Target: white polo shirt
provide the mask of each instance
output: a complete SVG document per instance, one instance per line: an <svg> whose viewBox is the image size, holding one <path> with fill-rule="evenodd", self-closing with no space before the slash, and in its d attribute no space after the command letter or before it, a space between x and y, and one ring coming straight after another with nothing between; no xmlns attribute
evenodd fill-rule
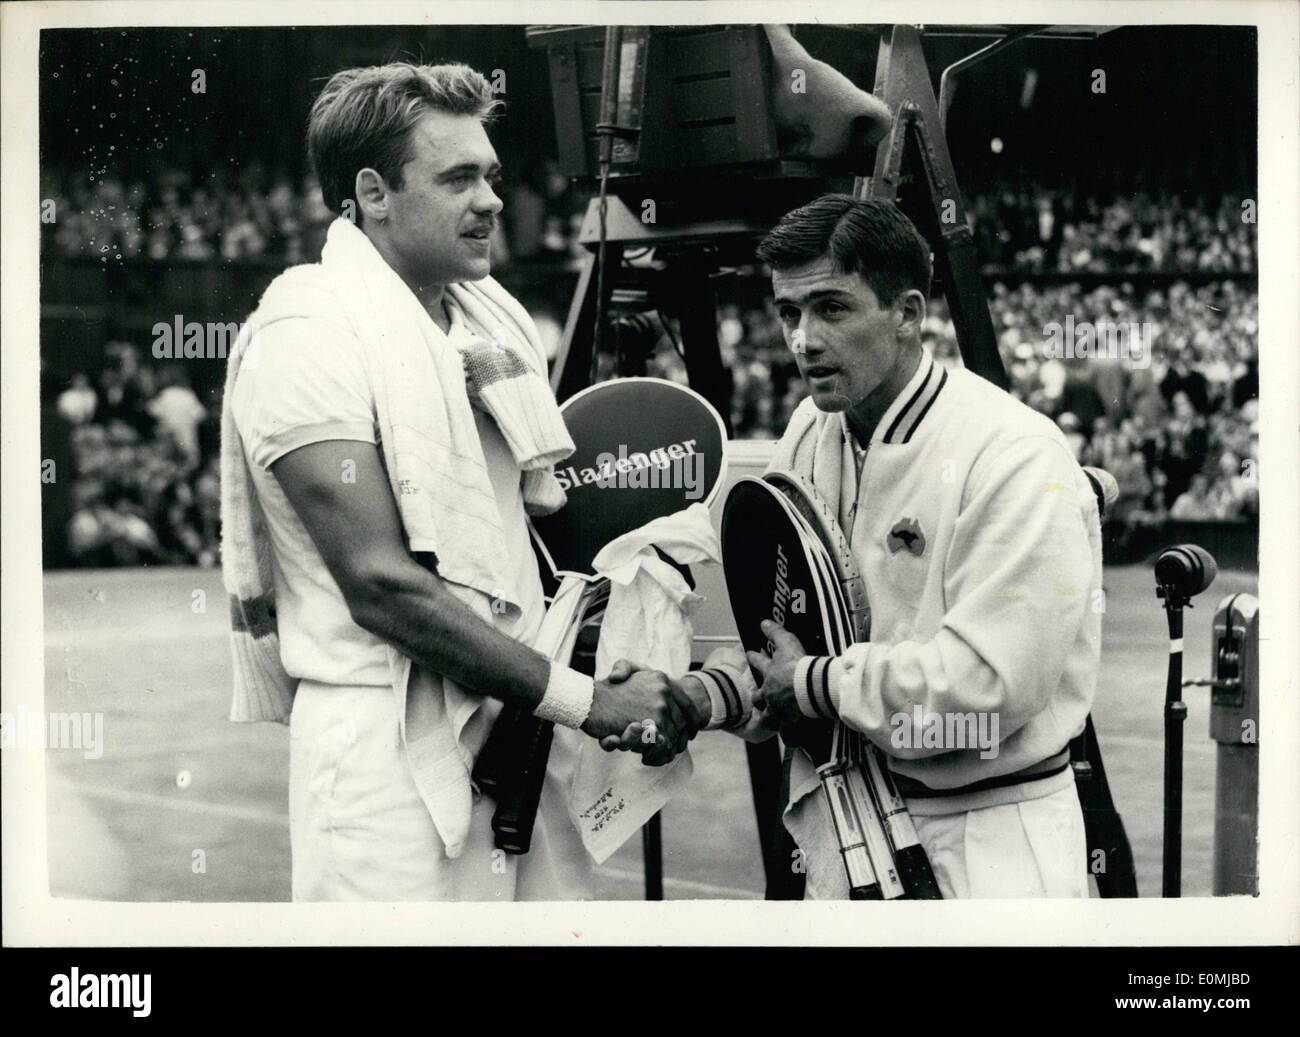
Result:
<svg viewBox="0 0 1300 1037"><path fill-rule="evenodd" d="M282 662L290 676L341 685L387 686L391 683L385 642L358 626L313 541L270 470L275 461L298 447L331 439L375 444L379 442L375 398L368 379L363 347L341 314L323 313L319 316L279 320L262 329L233 386L232 412L249 465L258 502L264 514L273 551L272 564ZM507 576L522 610L519 615L494 615L496 626L507 635L530 644L546 609L535 557L530 544L522 495L522 474L493 418L474 408L475 421L505 535L502 547L508 558ZM473 324L446 298L451 320L450 339L477 333Z"/></svg>

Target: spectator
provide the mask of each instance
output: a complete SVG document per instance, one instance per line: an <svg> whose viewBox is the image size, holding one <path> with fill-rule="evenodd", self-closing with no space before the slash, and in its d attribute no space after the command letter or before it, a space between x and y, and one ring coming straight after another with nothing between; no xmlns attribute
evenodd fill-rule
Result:
<svg viewBox="0 0 1300 1037"><path fill-rule="evenodd" d="M158 423L160 429L172 438L182 455L187 470L196 467L200 462L198 428L208 413L192 389L187 375L173 367L166 367L164 371L164 387L147 406L148 411Z"/></svg>
<svg viewBox="0 0 1300 1037"><path fill-rule="evenodd" d="M1259 394L1258 364L1256 358L1252 356L1247 361L1239 361L1234 370L1234 377L1230 397L1233 409L1242 409L1249 400L1257 399Z"/></svg>
<svg viewBox="0 0 1300 1037"><path fill-rule="evenodd" d="M1057 419L1057 423L1064 435L1077 462L1083 463L1087 441L1081 430L1079 418L1071 412L1065 410Z"/></svg>
<svg viewBox="0 0 1300 1037"><path fill-rule="evenodd" d="M113 522L114 550L120 565L136 565L159 561L162 557L162 552L153 528L141 513L139 508L126 498L118 498L110 515Z"/></svg>
<svg viewBox="0 0 1300 1037"><path fill-rule="evenodd" d="M1192 477L1189 489L1178 496L1170 510L1170 517L1177 520L1200 521L1211 520L1218 517L1218 503L1211 493L1207 476L1198 473Z"/></svg>
<svg viewBox="0 0 1300 1037"><path fill-rule="evenodd" d="M147 409L147 401L152 395L153 370L139 366L137 349L132 345L124 342L110 342L105 348L107 362L100 376L100 404L98 411L99 419L110 426L113 422L121 422L133 428L143 437L151 434L154 422Z"/></svg>
<svg viewBox="0 0 1300 1037"><path fill-rule="evenodd" d="M96 480L77 480L73 485L73 514L69 521L67 533L67 544L69 553L78 564L90 567L102 567L115 564L116 558L111 547L112 536L110 532L112 524L111 513L104 500L102 483Z"/></svg>
<svg viewBox="0 0 1300 1037"><path fill-rule="evenodd" d="M60 394L56 402L57 412L70 424L76 426L91 421L94 417L98 401L94 390L91 386L88 377L83 373L78 372L72 376L70 387Z"/></svg>
<svg viewBox="0 0 1300 1037"><path fill-rule="evenodd" d="M1145 509L1153 491L1153 482L1148 474L1145 458L1141 452L1133 451L1125 455L1116 457L1105 467L1116 479L1119 492L1116 500L1109 510L1107 517L1114 521L1128 523L1132 516Z"/></svg>
<svg viewBox="0 0 1300 1037"><path fill-rule="evenodd" d="M1173 397L1174 412L1165 431L1165 442L1159 463L1167 478L1166 503L1171 504L1189 487L1195 474L1200 470L1207 455L1209 440L1206 422L1196 412L1185 393L1180 391Z"/></svg>
<svg viewBox="0 0 1300 1037"><path fill-rule="evenodd" d="M1076 367L1068 372L1057 403L1060 411L1072 413L1080 430L1091 430L1097 420L1107 413L1105 405L1100 394L1084 371Z"/></svg>
<svg viewBox="0 0 1300 1037"><path fill-rule="evenodd" d="M1160 384L1160 391L1165 400L1171 404L1179 393L1183 394L1197 413L1204 415L1211 413L1209 381L1203 372L1191 369L1183 356L1179 355L1175 358L1171 367Z"/></svg>

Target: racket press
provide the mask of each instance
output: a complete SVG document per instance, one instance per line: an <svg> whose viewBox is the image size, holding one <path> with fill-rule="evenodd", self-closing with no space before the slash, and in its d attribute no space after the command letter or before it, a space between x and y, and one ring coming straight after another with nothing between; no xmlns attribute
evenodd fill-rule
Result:
<svg viewBox="0 0 1300 1037"><path fill-rule="evenodd" d="M896 202L909 216L933 248L937 286L947 299L964 365L1006 391L1010 383L998 349L974 243L944 131L947 110L960 75L1025 38L1093 39L1103 30L1076 26L944 25L925 30L900 23L892 26L841 26L844 32L880 37L873 92L890 110L892 123L884 141L831 163L783 158L771 98L772 60L760 27L529 27L530 46L547 49L562 171L599 191L586 210L578 238L585 254L552 371L552 387L561 402L596 380L602 354L613 357L612 376L641 376L658 334L653 313L666 312L676 319L689 383L730 423L731 377L720 356L714 279L729 267L752 265L755 245L782 214L828 191ZM1071 758L1084 814L1090 861L1099 849L1108 865L1096 878L1101 897L1137 896L1130 844L1108 788L1091 716L1082 735L1071 743ZM768 899L802 899L805 878L790 867L794 845L782 822L784 782L777 740L745 745ZM943 70L937 97L922 42L924 34L994 39ZM663 899L661 834L658 815L643 830L647 899ZM690 92L690 110L678 113L682 84L712 82L717 89ZM632 262L653 249L653 266Z"/></svg>

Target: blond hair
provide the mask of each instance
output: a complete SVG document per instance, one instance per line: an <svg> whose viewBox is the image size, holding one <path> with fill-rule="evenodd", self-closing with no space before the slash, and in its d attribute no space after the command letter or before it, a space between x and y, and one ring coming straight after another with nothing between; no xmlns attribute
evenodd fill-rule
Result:
<svg viewBox="0 0 1300 1037"><path fill-rule="evenodd" d="M471 115L486 123L502 107L485 76L464 64L419 65L402 62L384 65L346 69L333 75L313 104L308 121L308 152L328 209L341 215L345 201L351 201L359 219L355 196L356 175L363 168L374 168L395 190L403 188L402 169L411 157L410 131L428 111L441 111L457 115Z"/></svg>

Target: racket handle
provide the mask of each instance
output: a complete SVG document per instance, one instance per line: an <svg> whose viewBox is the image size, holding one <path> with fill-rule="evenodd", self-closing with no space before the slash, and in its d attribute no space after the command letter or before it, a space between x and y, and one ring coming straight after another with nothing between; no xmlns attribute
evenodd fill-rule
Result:
<svg viewBox="0 0 1300 1037"><path fill-rule="evenodd" d="M864 836L863 830L852 804L851 794L841 765L832 763L819 768L818 773L831 816L850 891L850 900L875 900L884 898Z"/></svg>
<svg viewBox="0 0 1300 1037"><path fill-rule="evenodd" d="M499 713L488 736L475 761L472 779L481 792L500 802L502 786L508 782L511 761L520 758L516 746L523 732L523 720L527 715L516 706L507 703Z"/></svg>
<svg viewBox="0 0 1300 1037"><path fill-rule="evenodd" d="M517 781L509 782L503 789L493 819L494 843L497 848L513 855L522 855L529 851L547 767L554 729L552 722L539 720L531 715L525 718L525 733L521 743L521 753Z"/></svg>
<svg viewBox="0 0 1300 1037"><path fill-rule="evenodd" d="M872 798L863 774L861 764L850 763L845 766L844 773L850 800L860 819L864 840L885 899L898 899L906 897L906 889L898 872L892 846L886 833L877 807Z"/></svg>
<svg viewBox="0 0 1300 1037"><path fill-rule="evenodd" d="M927 900L942 900L943 896L923 847L918 844L898 850L894 859L901 880L906 891L905 895L907 899Z"/></svg>
<svg viewBox="0 0 1300 1037"><path fill-rule="evenodd" d="M887 762L877 747L867 745L865 749L865 765L872 796L885 823L893 851L894 860L907 899L943 899L935 876L905 804L890 776Z"/></svg>

